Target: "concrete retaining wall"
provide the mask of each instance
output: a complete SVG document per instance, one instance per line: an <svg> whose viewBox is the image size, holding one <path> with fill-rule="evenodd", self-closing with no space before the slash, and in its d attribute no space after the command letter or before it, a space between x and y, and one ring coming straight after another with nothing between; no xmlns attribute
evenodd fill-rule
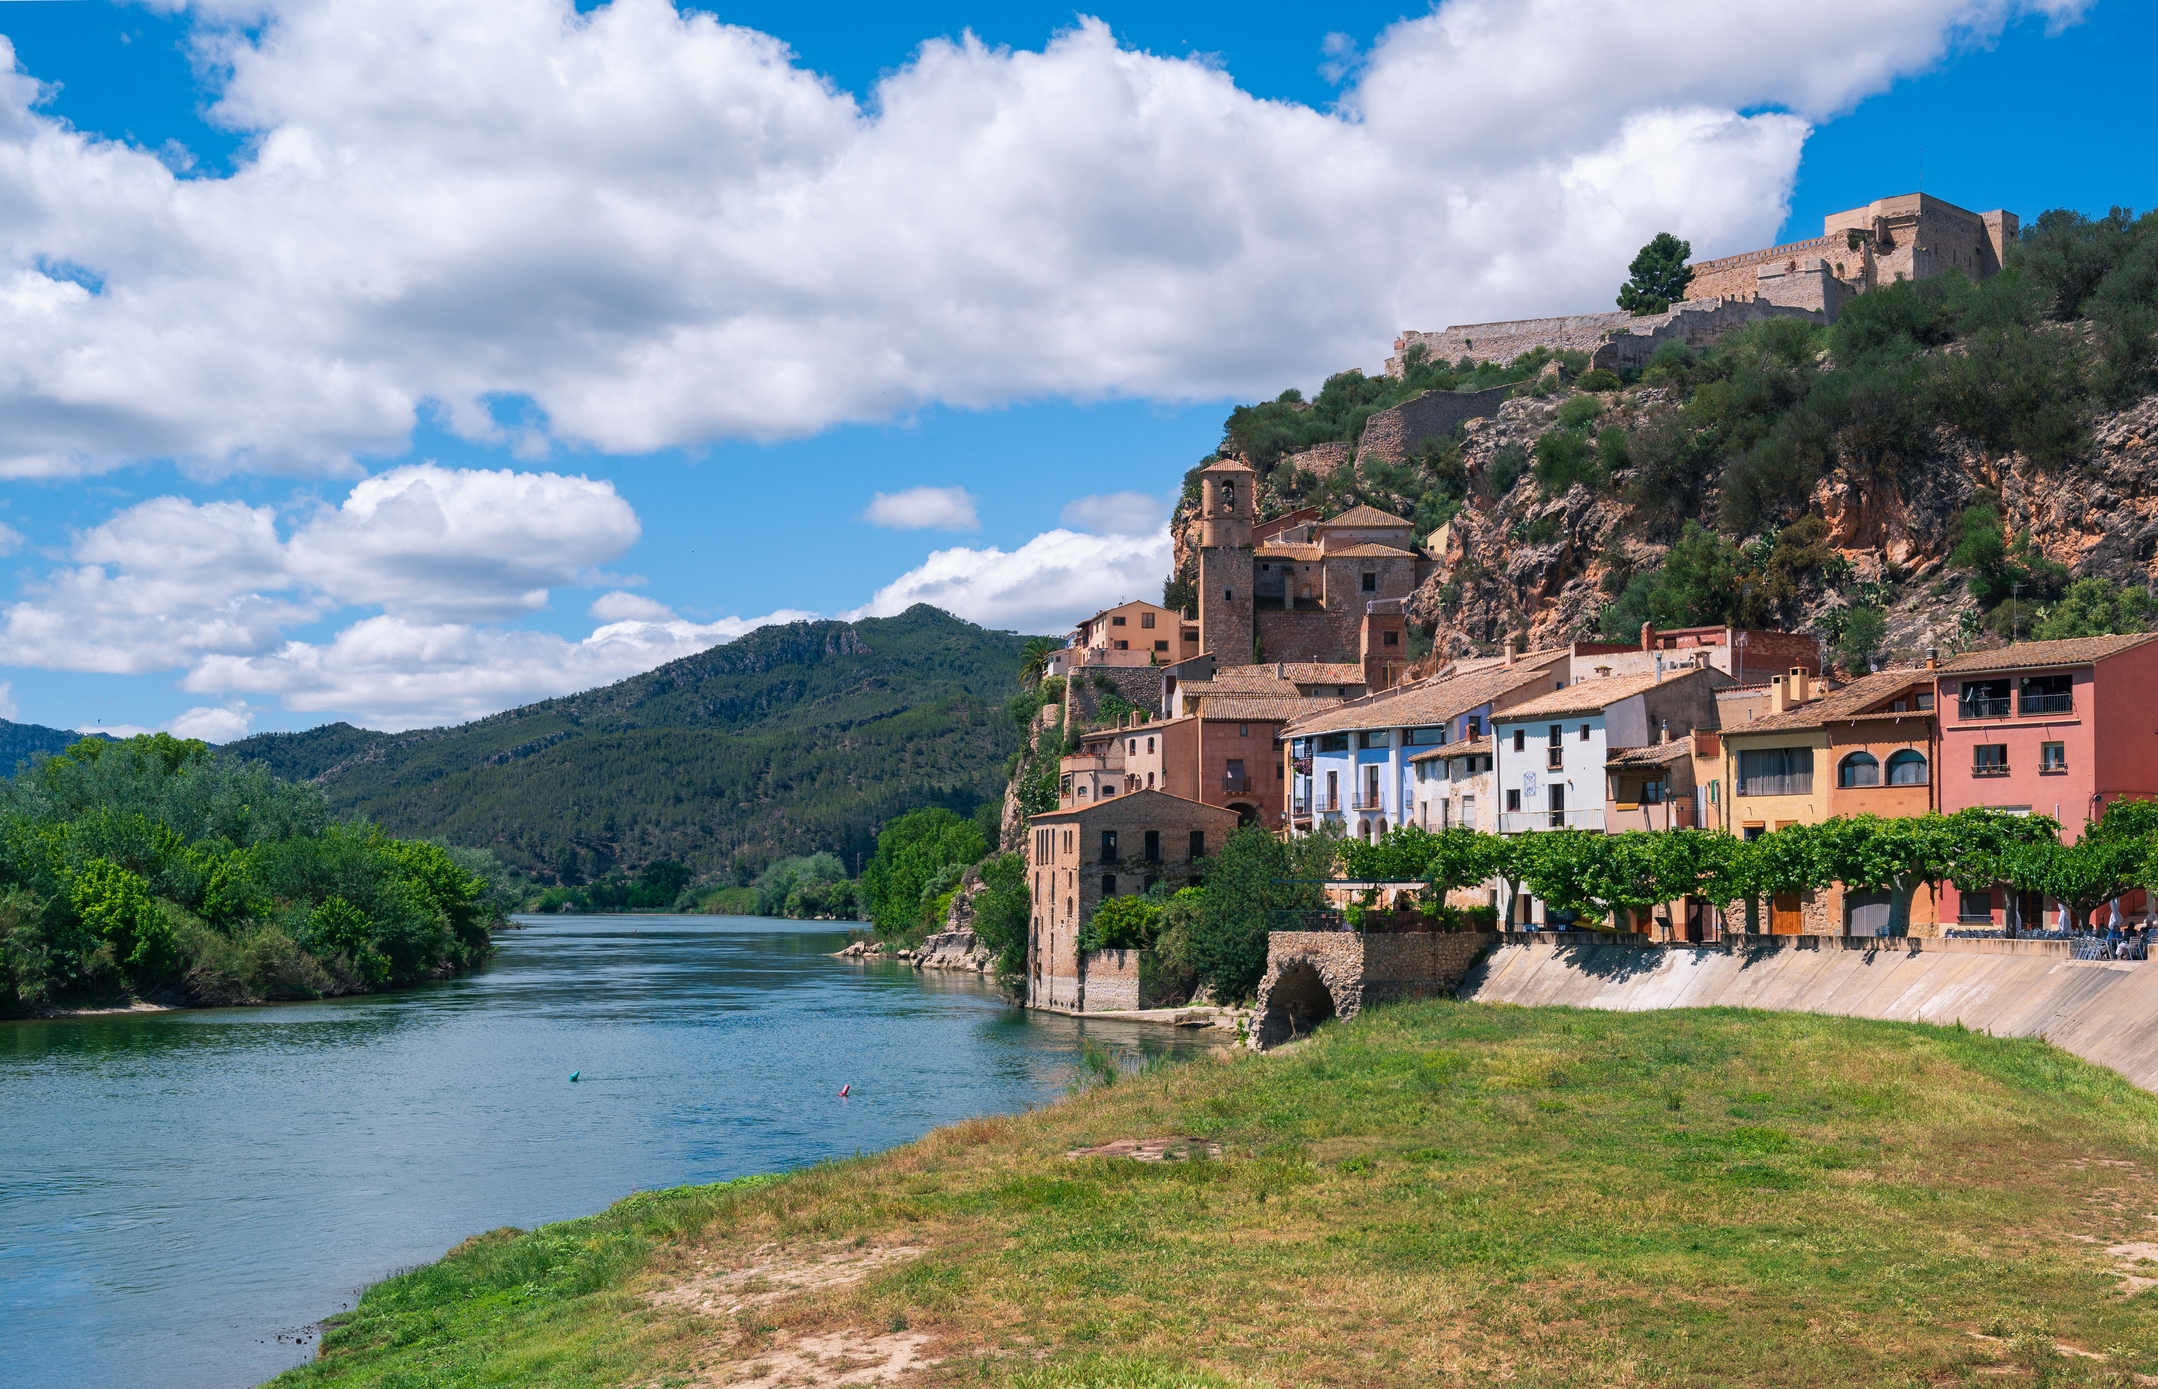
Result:
<svg viewBox="0 0 2158 1389"><path fill-rule="evenodd" d="M1508 943L1489 953L1463 982L1461 996L1481 1002L1588 1007L1624 1011L1716 1006L1746 1007L1963 1026L2001 1036L2036 1036L2118 1072L2145 1089L2158 1090L2158 964L2070 960L2066 942L1924 939L1793 938L1786 943L1724 947L1648 947L1616 944Z"/></svg>

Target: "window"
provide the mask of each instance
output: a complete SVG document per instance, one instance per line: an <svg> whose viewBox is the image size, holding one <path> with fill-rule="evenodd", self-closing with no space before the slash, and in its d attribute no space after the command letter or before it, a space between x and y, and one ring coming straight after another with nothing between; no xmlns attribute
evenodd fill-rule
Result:
<svg viewBox="0 0 2158 1389"><path fill-rule="evenodd" d="M1897 699L1891 702L1890 712L1895 713L1903 713L1908 711L1907 701L1903 699Z"/></svg>
<svg viewBox="0 0 2158 1389"><path fill-rule="evenodd" d="M1738 796L1811 794L1812 786L1812 748L1801 747L1739 752Z"/></svg>
<svg viewBox="0 0 2158 1389"><path fill-rule="evenodd" d="M2064 742L2043 742L2040 746L2040 764L2039 769L2041 773L2060 773L2066 771L2065 747Z"/></svg>
<svg viewBox="0 0 2158 1389"><path fill-rule="evenodd" d="M1328 770L1327 775L1327 803L1325 808L1329 810L1339 810L1338 784L1339 774L1337 770Z"/></svg>
<svg viewBox="0 0 2158 1389"><path fill-rule="evenodd" d="M1466 720L1464 738L1473 740L1481 736L1481 719L1476 716L1471 716Z"/></svg>
<svg viewBox="0 0 2158 1389"><path fill-rule="evenodd" d="M1127 751L1129 755L1136 755L1137 749L1137 739L1129 739L1127 745Z"/></svg>
<svg viewBox="0 0 2158 1389"><path fill-rule="evenodd" d="M1476 798L1472 795L1463 795L1461 799L1460 822L1464 828L1473 829L1477 828L1476 807Z"/></svg>
<svg viewBox="0 0 2158 1389"><path fill-rule="evenodd" d="M1111 617L1111 626L1126 626L1126 619L1124 616L1119 615Z"/></svg>
<svg viewBox="0 0 2158 1389"><path fill-rule="evenodd" d="M1959 892L1958 922L1990 923L1993 918L1993 895L1991 891L1977 892Z"/></svg>
<svg viewBox="0 0 2158 1389"><path fill-rule="evenodd" d="M1223 592L1224 602L1233 602L1233 591L1225 588Z"/></svg>
<svg viewBox="0 0 2158 1389"><path fill-rule="evenodd" d="M1241 759L1227 759L1225 769L1225 791L1234 792L1242 792L1247 789L1245 774L1245 762Z"/></svg>
<svg viewBox="0 0 2158 1389"><path fill-rule="evenodd" d="M1358 744L1361 749L1387 749L1390 744L1390 731L1386 730L1364 731L1358 735Z"/></svg>
<svg viewBox="0 0 2158 1389"><path fill-rule="evenodd" d="M1521 808L1521 792L1517 789L1508 789L1505 793L1505 808L1507 812L1518 813Z"/></svg>
<svg viewBox="0 0 2158 1389"><path fill-rule="evenodd" d="M1154 642L1154 650L1158 652L1167 652L1169 648L1169 642L1165 639L1161 639Z"/></svg>
<svg viewBox="0 0 2158 1389"><path fill-rule="evenodd" d="M1377 574L1373 572L1366 572L1361 575L1361 591L1369 593L1376 591Z"/></svg>
<svg viewBox="0 0 2158 1389"><path fill-rule="evenodd" d="M1156 830L1149 830L1144 832L1144 857L1147 862L1157 863L1162 861L1160 832Z"/></svg>
<svg viewBox="0 0 2158 1389"><path fill-rule="evenodd" d="M1981 744L1974 747L1973 776L2006 776L2009 771L2007 754L2008 750L2006 744Z"/></svg>
<svg viewBox="0 0 2158 1389"><path fill-rule="evenodd" d="M1319 752L1345 751L1349 749L1349 736L1345 733L1322 735L1319 740Z"/></svg>
<svg viewBox="0 0 2158 1389"><path fill-rule="evenodd" d="M1151 755L1155 750L1155 738L1149 737L1146 741L1146 751Z"/></svg>
<svg viewBox="0 0 2158 1389"><path fill-rule="evenodd" d="M1118 860L1117 830L1105 829L1100 832L1100 847L1099 862L1112 863Z"/></svg>
<svg viewBox="0 0 2158 1389"><path fill-rule="evenodd" d="M1922 692L1917 696L1916 707L1919 712L1931 712L1935 707L1935 696L1931 691Z"/></svg>
<svg viewBox="0 0 2158 1389"><path fill-rule="evenodd" d="M1887 765L1888 772L1887 781L1889 785L1925 785L1928 781L1928 763L1924 754L1912 749L1904 749L1891 755Z"/></svg>
<svg viewBox="0 0 2158 1389"><path fill-rule="evenodd" d="M1445 727L1404 730L1404 746L1434 746L1443 744L1448 741Z"/></svg>
<svg viewBox="0 0 2158 1389"><path fill-rule="evenodd" d="M1565 787L1563 783L1549 785L1547 790L1549 827L1555 829L1563 828L1565 821Z"/></svg>
<svg viewBox="0 0 2158 1389"><path fill-rule="evenodd" d="M1748 842L1762 838L1767 831L1764 825L1748 825L1743 828L1742 838ZM1749 911L1753 905L1749 903Z"/></svg>
<svg viewBox="0 0 2158 1389"><path fill-rule="evenodd" d="M1250 736L1248 724L1239 724L1239 738L1247 738Z"/></svg>
<svg viewBox="0 0 2158 1389"><path fill-rule="evenodd" d="M1398 633L1390 630L1384 633L1384 640L1383 644L1387 646L1398 646Z"/></svg>
<svg viewBox="0 0 2158 1389"><path fill-rule="evenodd" d="M1156 626L1155 619L1155 614L1148 612L1141 614L1140 626L1144 629L1152 629Z"/></svg>
<svg viewBox="0 0 2158 1389"><path fill-rule="evenodd" d="M2020 677L2018 682L2020 711L2023 715L2066 713L2073 711L2073 676L2069 674Z"/></svg>
<svg viewBox="0 0 2158 1389"><path fill-rule="evenodd" d="M1585 723L1579 726L1578 733L1578 737L1579 741L1586 742L1590 741L1590 734L1591 730L1589 724Z"/></svg>
<svg viewBox="0 0 2158 1389"><path fill-rule="evenodd" d="M1205 832L1196 830L1189 833L1189 858L1193 861L1197 861L1205 855Z"/></svg>
<svg viewBox="0 0 2158 1389"><path fill-rule="evenodd" d="M1063 849L1066 854L1072 853L1076 833L1075 829L1065 829Z"/></svg>
<svg viewBox="0 0 2158 1389"><path fill-rule="evenodd" d="M1103 874L1101 880L1101 895L1105 898L1113 897L1116 893L1117 887L1117 877L1112 874Z"/></svg>
<svg viewBox="0 0 2158 1389"><path fill-rule="evenodd" d="M2006 679L1985 681L1967 681L1963 683L1959 698L1959 717L1965 719L2005 717L2010 713L2010 682Z"/></svg>
<svg viewBox="0 0 2158 1389"><path fill-rule="evenodd" d="M1513 734L1513 750L1517 752L1525 751L1525 729L1517 728Z"/></svg>
<svg viewBox="0 0 2158 1389"><path fill-rule="evenodd" d="M1838 785L1845 788L1875 786L1881 783L1879 760L1869 753L1860 750L1845 757L1839 766Z"/></svg>
<svg viewBox="0 0 2158 1389"><path fill-rule="evenodd" d="M1127 640L1118 640L1113 642L1114 648L1118 650L1129 650L1129 643Z"/></svg>
<svg viewBox="0 0 2158 1389"><path fill-rule="evenodd" d="M1640 795L1640 805L1660 805L1666 800L1666 784L1659 780L1651 780L1643 784Z"/></svg>

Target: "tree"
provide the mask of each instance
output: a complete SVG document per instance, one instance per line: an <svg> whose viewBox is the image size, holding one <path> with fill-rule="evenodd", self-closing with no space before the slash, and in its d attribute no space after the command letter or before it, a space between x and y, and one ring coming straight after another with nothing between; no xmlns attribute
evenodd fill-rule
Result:
<svg viewBox="0 0 2158 1389"><path fill-rule="evenodd" d="M171 927L149 894L149 884L140 876L106 859L93 858L73 875L68 898L84 929L110 947L111 958L138 989L166 976L176 962L175 940Z"/></svg>
<svg viewBox="0 0 2158 1389"><path fill-rule="evenodd" d="M862 894L879 934L900 935L922 924L924 890L948 868L962 868L977 862L990 850L986 838L972 822L943 808L928 808L897 817L879 834L877 851L861 875Z"/></svg>
<svg viewBox="0 0 2158 1389"><path fill-rule="evenodd" d="M1014 852L995 855L982 864L979 873L982 889L974 896L974 928L978 941L994 955L996 979L1007 994L1023 991L1027 937L1032 912L1024 854Z"/></svg>
<svg viewBox="0 0 2158 1389"><path fill-rule="evenodd" d="M2053 640L2141 632L2149 628L2158 608L2145 591L2121 587L2099 576L2074 581L2064 596L2031 631L2034 639Z"/></svg>
<svg viewBox="0 0 2158 1389"><path fill-rule="evenodd" d="M1837 649L1846 670L1854 676L1867 673L1886 636L1887 624L1885 615L1878 607L1860 606L1849 610Z"/></svg>
<svg viewBox="0 0 2158 1389"><path fill-rule="evenodd" d="M1271 912L1277 910L1319 905L1317 888L1283 882L1292 876L1289 848L1266 829L1248 825L1231 833L1219 852L1201 863L1205 894L1199 919L1193 926L1183 954L1221 1001L1236 1001L1252 997L1266 970Z"/></svg>
<svg viewBox="0 0 2158 1389"><path fill-rule="evenodd" d="M1049 637L1036 636L1028 639L1022 648L1019 675L1020 683L1029 690L1038 689L1047 674L1048 662L1055 652L1063 648L1062 644Z"/></svg>
<svg viewBox="0 0 2158 1389"><path fill-rule="evenodd" d="M1668 232L1660 232L1643 247L1629 266L1630 279L1619 290L1617 305L1637 317L1665 312L1672 303L1683 300L1694 273L1686 263L1691 255L1690 242L1678 239Z"/></svg>
<svg viewBox="0 0 2158 1389"><path fill-rule="evenodd" d="M1142 896L1128 895L1108 899L1099 904L1081 934L1081 949L1087 951L1110 949L1145 949L1152 946L1161 924L1162 906Z"/></svg>

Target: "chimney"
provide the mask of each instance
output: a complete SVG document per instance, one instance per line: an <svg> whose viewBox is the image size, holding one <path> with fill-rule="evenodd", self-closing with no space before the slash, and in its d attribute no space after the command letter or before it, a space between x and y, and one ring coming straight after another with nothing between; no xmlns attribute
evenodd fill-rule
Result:
<svg viewBox="0 0 2158 1389"><path fill-rule="evenodd" d="M1930 671L1938 668L1938 647L1928 649L1924 668Z"/></svg>
<svg viewBox="0 0 2158 1389"><path fill-rule="evenodd" d="M1668 719L1661 721L1658 740L1659 744L1668 744L1670 740L1670 732Z"/></svg>
<svg viewBox="0 0 2158 1389"><path fill-rule="evenodd" d="M1515 638L1509 637L1506 642L1505 649L1505 664L1510 667L1517 663L1519 652L1519 644Z"/></svg>
<svg viewBox="0 0 2158 1389"><path fill-rule="evenodd" d="M1790 674L1790 682L1792 690L1792 704L1802 704L1811 697L1808 675L1804 667L1792 667Z"/></svg>
<svg viewBox="0 0 2158 1389"><path fill-rule="evenodd" d="M1277 662L1277 679L1286 679L1286 662Z"/></svg>
<svg viewBox="0 0 2158 1389"><path fill-rule="evenodd" d="M1769 706L1771 715L1779 715L1786 712L1789 706L1788 694L1785 676L1771 676L1769 684Z"/></svg>
<svg viewBox="0 0 2158 1389"><path fill-rule="evenodd" d="M1645 651L1654 649L1656 638L1656 629L1652 623L1644 622L1641 629L1641 649Z"/></svg>
<svg viewBox="0 0 2158 1389"><path fill-rule="evenodd" d="M1659 684L1663 678L1665 673L1665 666L1662 654L1658 652L1655 658L1655 679Z"/></svg>

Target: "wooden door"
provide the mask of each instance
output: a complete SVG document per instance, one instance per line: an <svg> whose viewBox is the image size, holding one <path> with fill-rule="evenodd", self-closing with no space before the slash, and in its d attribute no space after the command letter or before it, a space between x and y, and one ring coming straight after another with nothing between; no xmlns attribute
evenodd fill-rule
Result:
<svg viewBox="0 0 2158 1389"><path fill-rule="evenodd" d="M1772 903L1771 933L1778 935L1801 935L1802 925L1799 894L1793 893L1781 893L1774 896Z"/></svg>

